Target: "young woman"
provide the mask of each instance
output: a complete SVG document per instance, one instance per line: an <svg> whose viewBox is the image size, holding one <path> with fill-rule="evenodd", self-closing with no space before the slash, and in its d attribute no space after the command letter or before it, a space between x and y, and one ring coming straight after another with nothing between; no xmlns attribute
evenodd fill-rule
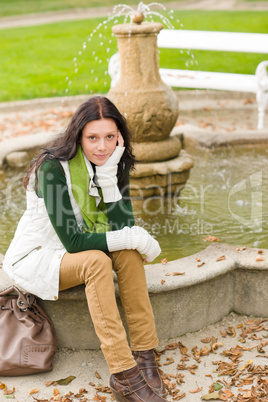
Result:
<svg viewBox="0 0 268 402"><path fill-rule="evenodd" d="M57 300L59 291L85 283L85 290L91 317L105 357L111 373L110 386L116 401L152 401L157 402L165 400L165 389L158 371L153 349L158 343L153 314L148 294L143 263L143 254L148 262L153 261L161 252L158 242L143 228L135 226L129 192L129 171L135 166L130 143L130 134L125 120L113 103L104 97L97 96L89 99L78 108L64 133L58 137L33 160L24 179L27 198L27 208L19 223L13 240L6 254L3 267L10 277L25 289L43 299ZM125 314L129 332L130 346L117 308L114 286L113 269L117 276L120 295Z"/></svg>

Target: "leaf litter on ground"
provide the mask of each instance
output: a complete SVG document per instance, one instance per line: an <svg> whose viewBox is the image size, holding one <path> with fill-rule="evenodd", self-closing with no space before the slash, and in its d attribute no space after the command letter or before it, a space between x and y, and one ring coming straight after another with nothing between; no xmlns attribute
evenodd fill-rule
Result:
<svg viewBox="0 0 268 402"><path fill-rule="evenodd" d="M267 350L263 349L268 345L268 328L266 324L267 319L246 319L235 327L233 326L227 326L225 331L219 331L220 341L212 335L200 340L205 346L195 346L191 348L190 353L188 347L180 342L173 342L166 345L162 350L158 351L157 356L158 363L165 386L173 401L184 399L186 402L191 401L191 394L202 392L204 395L200 396L201 400L220 400L232 402L268 402L268 365L256 364L256 358L261 357L268 357ZM198 388L187 391L182 390L187 382L187 375L183 374L189 372L193 376L199 370L203 357L213 354L218 357L211 362L216 368L209 374L204 374L204 377L211 378L212 383L207 391L204 390L203 384L198 384ZM174 366L171 374L166 372L166 367L172 364L173 359L168 355L163 362L164 355L177 353L177 350L181 355L181 362L177 365L174 373ZM224 346L225 341L233 339L234 345L226 349ZM251 360L243 361L245 352L253 354ZM259 342L250 347L244 345L247 340ZM199 364L190 364L194 360ZM261 353L261 355L256 354L255 352ZM217 380L213 381L216 376Z"/></svg>
<svg viewBox="0 0 268 402"><path fill-rule="evenodd" d="M175 401L182 400L186 402L191 401L191 395L197 397L200 393L200 400L219 400L233 402L268 402L268 365L259 363L258 358L268 358L268 332L267 319L258 319L248 318L236 325L226 325L225 330L218 330L218 338L212 333L199 339L196 335L195 346L189 345L184 341L170 342L160 349L156 349L156 357L163 380L168 393L169 400ZM113 400L109 386L89 382L88 384L94 389L94 397L91 391L81 387L77 393L70 391L63 396L58 389L54 387L51 398L43 399L33 395L39 391L33 387L28 394L35 402L71 402L75 401L86 402L98 401L103 402ZM15 399L15 388L9 390L6 384L0 382L0 393L7 399ZM67 385L76 377L71 375L65 379L45 382L46 386ZM211 363L213 368L210 373L202 371L202 362L208 356L213 359ZM195 379L196 387L188 386L190 385L198 372L198 383ZM180 355L180 363L174 358L173 354ZM96 369L95 376L99 381L101 377ZM228 340L228 347L224 346ZM209 380L211 384L206 388ZM98 395L103 393L109 396ZM229 342L233 342L231 348Z"/></svg>

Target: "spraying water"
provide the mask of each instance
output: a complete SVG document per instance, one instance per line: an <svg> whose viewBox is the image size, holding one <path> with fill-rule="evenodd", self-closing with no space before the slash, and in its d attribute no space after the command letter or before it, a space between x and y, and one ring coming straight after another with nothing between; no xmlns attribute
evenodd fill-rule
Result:
<svg viewBox="0 0 268 402"><path fill-rule="evenodd" d="M158 7L167 12L167 8L163 5L159 3L155 2L153 2L147 5L141 2L138 5L137 10L135 10L130 6L123 4L116 5L113 10L113 13L117 16L123 15L125 16L124 23L127 23L129 18L131 23L132 22L136 22L132 20L140 14L143 14L145 18L149 17L152 21L152 17L155 16L159 17L161 20L168 28L173 29L174 27L170 20L171 19L173 19L173 10L169 11L170 15L170 19L166 17L162 14L158 12L151 9L153 7Z"/></svg>
<svg viewBox="0 0 268 402"><path fill-rule="evenodd" d="M127 4L119 4L114 7L107 19L99 23L95 29L90 34L86 41L83 42L81 48L73 59L73 77L65 77L66 85L65 93L66 97L71 95L72 84L78 75L80 69L85 63L85 59L83 56L86 50L92 51L87 58L87 62L90 63L89 74L94 78L93 82L97 85L100 79L103 79L96 71L100 72L100 67L107 66L106 70L103 73L104 77L104 87L107 87L107 92L109 88L110 80L108 73L108 64L112 56L117 50L117 45L113 33L111 33L111 27L119 23L137 23L139 18L148 20L150 22L154 22L155 18L159 19L167 29L174 29L174 26L172 22L174 19L174 10L169 10L162 4L157 2L153 2L149 4L145 4L141 1L135 9ZM98 50L104 48L106 45L106 58L100 56ZM94 93L94 89L92 90L87 83L84 88L85 93ZM160 12L154 9L157 8L168 14L166 16ZM180 24L180 29L183 26L178 19L176 22ZM64 104L67 98L64 98L62 102ZM95 38L99 39L97 43Z"/></svg>

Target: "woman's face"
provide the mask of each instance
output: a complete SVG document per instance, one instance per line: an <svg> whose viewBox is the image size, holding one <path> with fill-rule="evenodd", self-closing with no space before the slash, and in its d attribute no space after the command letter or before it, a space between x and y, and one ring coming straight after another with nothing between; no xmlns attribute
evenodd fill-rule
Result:
<svg viewBox="0 0 268 402"><path fill-rule="evenodd" d="M108 159L114 151L118 140L119 131L113 119L105 118L104 119L96 120L90 122L86 124L82 131L81 145L84 153L89 161L93 163L98 166L102 166Z"/></svg>

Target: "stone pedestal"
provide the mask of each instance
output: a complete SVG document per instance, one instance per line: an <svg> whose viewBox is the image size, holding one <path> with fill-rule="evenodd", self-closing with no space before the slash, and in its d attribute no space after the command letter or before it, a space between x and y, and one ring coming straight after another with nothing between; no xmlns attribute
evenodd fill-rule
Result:
<svg viewBox="0 0 268 402"><path fill-rule="evenodd" d="M190 170L193 165L193 159L183 150L181 150L180 154L175 158L168 161L145 163L137 163L135 171L131 175L130 186L131 196L135 199L139 199L141 200L149 197L170 195L175 194L178 196L180 191L182 190L189 176Z"/></svg>

